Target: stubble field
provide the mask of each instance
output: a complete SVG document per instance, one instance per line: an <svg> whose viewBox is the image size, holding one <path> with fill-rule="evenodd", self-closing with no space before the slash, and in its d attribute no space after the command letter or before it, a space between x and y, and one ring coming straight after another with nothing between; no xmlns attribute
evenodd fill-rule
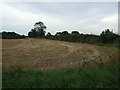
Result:
<svg viewBox="0 0 120 90"><path fill-rule="evenodd" d="M22 68L32 68L42 70L54 69L57 70L68 68L74 68L78 66L84 64L82 63L86 61L92 67L96 64L93 62L98 62L102 61L103 63L107 63L111 61L112 60L117 60L118 58L118 49L113 47L109 47L99 46L89 44L77 43L68 42L52 40L42 39L34 39L30 38L32 39L3 39L2 42L2 64L3 68L6 68L11 69L14 67L18 66Z"/></svg>

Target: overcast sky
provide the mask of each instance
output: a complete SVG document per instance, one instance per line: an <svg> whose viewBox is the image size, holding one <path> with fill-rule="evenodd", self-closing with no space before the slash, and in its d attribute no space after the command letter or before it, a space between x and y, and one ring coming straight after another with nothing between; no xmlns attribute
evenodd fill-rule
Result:
<svg viewBox="0 0 120 90"><path fill-rule="evenodd" d="M27 34L33 27L35 22L42 21L46 26L47 27L46 32L50 32L53 34L54 34L59 31L63 31L66 30L70 32L74 30L75 31L76 30L80 32L80 33L99 34L104 30L108 28L113 30L116 34L118 31L118 3L116 2L74 2L28 2L19 3L21 2L12 2L10 3L0 3L0 5L2 8L0 13L2 13L2 31L14 31L18 33L27 35Z"/></svg>

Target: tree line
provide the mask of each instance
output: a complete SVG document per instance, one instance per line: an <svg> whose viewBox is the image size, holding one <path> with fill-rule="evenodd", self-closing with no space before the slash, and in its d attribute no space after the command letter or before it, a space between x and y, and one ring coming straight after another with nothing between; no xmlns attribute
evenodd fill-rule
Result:
<svg viewBox="0 0 120 90"><path fill-rule="evenodd" d="M67 41L71 42L75 42L90 43L90 44L97 43L106 43L110 44L117 43L120 41L120 36L117 34L113 33L113 31L109 29L107 29L101 32L100 35L88 34L82 34L81 32L81 34L77 31L73 31L70 33L68 33L68 31L57 32L55 35L52 35L49 31L45 36L45 30L43 30L47 28L46 27L43 22L36 22L34 26L35 26L34 29L30 29L32 30L28 33L28 37L31 38L43 38L55 40Z"/></svg>
<svg viewBox="0 0 120 90"><path fill-rule="evenodd" d="M7 32L3 31L2 34L2 39L23 39L27 37L25 35L21 35L17 33L13 32Z"/></svg>
<svg viewBox="0 0 120 90"><path fill-rule="evenodd" d="M55 33L57 34L53 35L49 32L45 35L46 32L45 31L46 27L47 28L44 24L44 23L40 21L41 22L36 22L34 25L34 29L30 29L32 30L29 32L28 31L28 36L21 35L14 32L2 32L2 38L5 39L16 39L29 37L30 38L43 38L55 40L67 41L71 42L75 42L88 43L92 44L97 43L105 43L109 44L120 43L120 35L114 33L112 30L108 29L105 30L100 33L100 35L88 34L84 34L80 33L77 31L73 31L70 33L68 33L68 31L57 32Z"/></svg>
<svg viewBox="0 0 120 90"><path fill-rule="evenodd" d="M120 42L120 36L119 35L114 33L108 29L104 30L106 31L101 31L103 32L99 35L89 34L83 34L81 33L80 35L78 31L72 31L72 32L70 35L67 31L59 32L58 32L54 35L49 34L48 36L48 34L44 37L47 39L57 40L66 41L75 42L90 43L90 44L102 42L100 43L106 43L110 44L114 43L118 43L119 40Z"/></svg>

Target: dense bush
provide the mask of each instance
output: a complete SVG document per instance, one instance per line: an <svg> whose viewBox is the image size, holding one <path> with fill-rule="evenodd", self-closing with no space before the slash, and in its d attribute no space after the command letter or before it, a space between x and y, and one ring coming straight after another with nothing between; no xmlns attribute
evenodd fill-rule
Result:
<svg viewBox="0 0 120 90"><path fill-rule="evenodd" d="M47 39L58 40L64 41L77 42L86 43L95 44L100 43L111 44L115 44L119 43L120 39L120 36L114 33L108 29L104 31L99 35L87 34L79 34L79 32L77 31L72 31L72 32L70 35L67 31L59 32L58 32L54 35L46 36Z"/></svg>
<svg viewBox="0 0 120 90"><path fill-rule="evenodd" d="M58 40L64 41L77 42L88 43L92 43L99 42L99 38L100 36L95 35L91 35L85 34L87 35L83 34L70 34L66 35L60 34L61 35L56 35L52 36L54 35L48 37L47 35L46 37L47 39Z"/></svg>
<svg viewBox="0 0 120 90"><path fill-rule="evenodd" d="M72 31L70 35L70 33L68 33L68 31L57 32L55 35L51 35L51 34L49 31L45 37L45 33L44 29L48 28L44 25L44 23L40 21L41 22L36 22L34 26L34 27L35 28L30 30L32 31L28 32L28 37L33 38L43 38L55 40L67 41L72 42L76 42L87 43L91 44L104 43L110 44L119 43L120 37L120 36L114 33L108 29L106 29L105 31L101 31L103 32L99 35L87 34L82 34L81 32L81 34L77 31Z"/></svg>
<svg viewBox="0 0 120 90"><path fill-rule="evenodd" d="M18 34L14 32L2 32L2 39L22 39L26 37L23 35Z"/></svg>
<svg viewBox="0 0 120 90"><path fill-rule="evenodd" d="M110 31L108 28L107 30L103 31L100 36L101 42L104 43L112 43L116 42L119 36L120 35L118 35L114 33L112 32L114 31Z"/></svg>

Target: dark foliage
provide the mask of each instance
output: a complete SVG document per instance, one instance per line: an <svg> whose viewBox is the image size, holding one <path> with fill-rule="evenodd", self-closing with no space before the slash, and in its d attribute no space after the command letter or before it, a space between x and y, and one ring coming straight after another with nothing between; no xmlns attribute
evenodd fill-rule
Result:
<svg viewBox="0 0 120 90"><path fill-rule="evenodd" d="M69 35L68 31L64 31L60 34L63 35Z"/></svg>
<svg viewBox="0 0 120 90"><path fill-rule="evenodd" d="M45 31L42 29L41 28L38 32L36 29L32 29L28 34L28 37L33 38L41 38L45 36Z"/></svg>
<svg viewBox="0 0 120 90"><path fill-rule="evenodd" d="M74 34L79 34L79 32L77 31L72 31L73 32L70 34L76 35Z"/></svg>
<svg viewBox="0 0 120 90"><path fill-rule="evenodd" d="M92 44L101 43L112 44L116 44L114 43L118 44L120 40L120 36L117 34L113 33L113 31L111 31L108 29L104 31L99 35L87 34L82 34L81 32L81 34L77 31L72 31L72 32L70 35L67 31L59 32L58 32L54 35L48 36L47 34L46 38L48 39L57 40L65 41L76 42L87 43Z"/></svg>
<svg viewBox="0 0 120 90"><path fill-rule="evenodd" d="M47 28L44 24L43 22L36 22L34 26L34 29L30 29L32 30L28 33L28 37L33 38L41 38L45 36L45 31L43 30Z"/></svg>
<svg viewBox="0 0 120 90"><path fill-rule="evenodd" d="M102 43L113 43L117 42L117 40L119 36L120 35L118 35L114 33L113 32L113 31L108 30L110 29L106 29L106 30L102 32L100 36L102 38L100 38Z"/></svg>
<svg viewBox="0 0 120 90"><path fill-rule="evenodd" d="M26 36L18 34L14 32L4 32L6 31L2 32L2 39L21 39L26 38Z"/></svg>
<svg viewBox="0 0 120 90"><path fill-rule="evenodd" d="M45 31L43 30L47 28L44 24L43 22L36 22L34 26L35 26L34 29L31 30L28 34L29 37L32 38L43 38L55 40L67 41L72 42L79 42L84 43L95 44L99 43L112 44L118 44L119 47L120 36L114 33L108 29L106 29L105 31L101 31L103 32L99 35L87 34L82 34L81 32L81 34L77 31L72 31L71 35L69 32L68 34L68 31L57 32L55 35L51 35L51 34L49 31L45 37Z"/></svg>

